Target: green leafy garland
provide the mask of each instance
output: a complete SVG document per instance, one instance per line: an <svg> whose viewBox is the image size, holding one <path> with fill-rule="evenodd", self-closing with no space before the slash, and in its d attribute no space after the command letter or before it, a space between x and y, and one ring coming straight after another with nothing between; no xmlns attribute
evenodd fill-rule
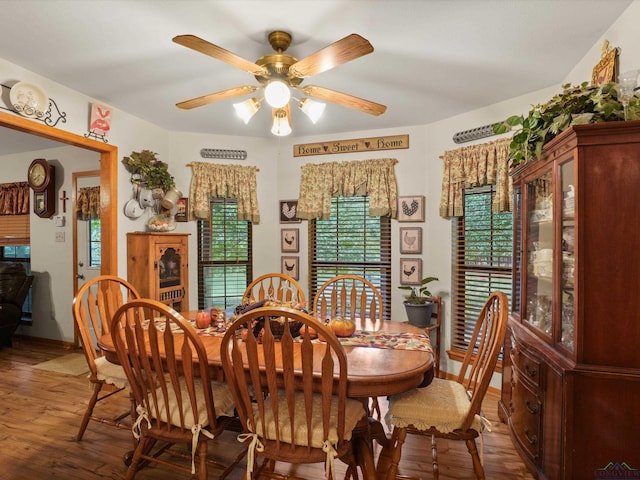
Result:
<svg viewBox="0 0 640 480"><path fill-rule="evenodd" d="M134 176L139 177L139 180L146 184L146 187L150 189L160 188L166 192L176 186L174 178L168 171L168 164L157 159L157 154L149 150L143 150L140 152L133 152L128 156L123 157L122 162L130 173ZM137 182L136 178L132 177L132 183Z"/></svg>
<svg viewBox="0 0 640 480"><path fill-rule="evenodd" d="M510 145L509 160L512 167L519 164L537 160L541 157L543 146L560 133L574 125L625 120L623 106L618 98L617 83L608 83L597 86L585 82L578 86L563 85L563 92L555 95L546 103L533 106L526 117L518 115L510 117L505 121L494 125L494 133L499 134L505 133L514 127L521 126L522 128L514 134ZM628 115L629 120L640 119L640 98L633 96L629 102Z"/></svg>

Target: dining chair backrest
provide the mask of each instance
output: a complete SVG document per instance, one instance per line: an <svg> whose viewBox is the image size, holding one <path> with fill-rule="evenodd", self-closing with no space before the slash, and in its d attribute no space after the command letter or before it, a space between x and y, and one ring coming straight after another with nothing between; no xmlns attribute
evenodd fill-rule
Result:
<svg viewBox="0 0 640 480"><path fill-rule="evenodd" d="M378 322L383 321L384 309L382 297L378 289L370 281L363 277L351 274L345 274L334 277L327 281L320 287L315 296L311 307L315 313L316 318L323 320L340 317L356 321L369 320L369 325L360 326L365 329L375 329Z"/></svg>
<svg viewBox="0 0 640 480"><path fill-rule="evenodd" d="M139 294L133 285L127 281L119 277L111 275L101 275L85 283L78 291L73 301L72 308L73 316L90 372L91 377L97 377L97 371L96 360L103 355L97 344L98 339L102 336L109 334L111 321L119 307L128 301L140 298Z"/></svg>
<svg viewBox="0 0 640 480"><path fill-rule="evenodd" d="M482 408L482 402L489 386L498 361L506 333L508 318L508 299L503 292L496 291L489 296L479 314L472 334L469 340L469 347L462 362L456 381L464 386L467 392L471 393L471 404L466 418L460 428L469 429Z"/></svg>
<svg viewBox="0 0 640 480"><path fill-rule="evenodd" d="M289 302L304 303L305 299L304 293L302 288L295 279L285 274L275 273L270 273L261 276L252 281L246 288L243 294L242 300L242 304L248 304L269 298Z"/></svg>
<svg viewBox="0 0 640 480"><path fill-rule="evenodd" d="M142 406L148 413L156 429L171 431L176 428L187 432L199 418L202 424L215 427L217 417L213 400L211 385L209 379L207 354L204 346L194 327L177 312L163 303L150 299L139 299L126 303L116 313L111 324L111 334L118 359L125 372L138 407ZM195 394L203 395L206 402L204 412L199 404ZM170 413L174 404L181 413L190 408L191 415Z"/></svg>
<svg viewBox="0 0 640 480"><path fill-rule="evenodd" d="M132 400L129 412L122 413L115 417L94 414L96 404L110 398L116 392L126 388L127 382L124 372L121 367L107 361L97 343L100 337L109 334L111 321L118 308L128 301L139 298L139 294L132 284L122 278L111 275L101 275L90 280L81 286L73 300L72 311L77 333L80 339L85 357L89 370L89 380L93 385L93 391L82 419L76 440L81 441L90 420L120 428L130 428L130 424L120 421L129 416L133 417L135 413L135 405ZM105 383L117 389L109 391L103 389Z"/></svg>
<svg viewBox="0 0 640 480"><path fill-rule="evenodd" d="M302 311L281 307L261 307L242 314L227 330L221 342L221 359L226 379L232 391L238 414L246 434L256 437L265 448L259 454L271 460L298 463L313 463L325 460L331 449L335 449L337 459L352 451L349 441L356 422L364 417L364 409L359 401L347 399L347 362L344 348L330 329ZM311 327L327 341L314 343L307 327Z"/></svg>

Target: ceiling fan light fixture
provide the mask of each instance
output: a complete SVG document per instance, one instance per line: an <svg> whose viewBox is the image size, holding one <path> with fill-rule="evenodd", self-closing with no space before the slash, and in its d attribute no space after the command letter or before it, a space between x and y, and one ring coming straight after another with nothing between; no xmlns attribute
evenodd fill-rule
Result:
<svg viewBox="0 0 640 480"><path fill-rule="evenodd" d="M289 117L285 109L280 108L274 112L273 117L273 124L271 129L271 133L277 136L286 136L290 134L292 130Z"/></svg>
<svg viewBox="0 0 640 480"><path fill-rule="evenodd" d="M250 98L242 102L233 104L235 110L237 115L247 124L250 120L261 107L261 101L255 98Z"/></svg>
<svg viewBox="0 0 640 480"><path fill-rule="evenodd" d="M270 106L274 108L281 108L288 104L290 100L291 94L289 87L283 82L279 80L274 80L269 83L265 88L265 99Z"/></svg>
<svg viewBox="0 0 640 480"><path fill-rule="evenodd" d="M299 102L299 107L306 116L315 124L320 118L323 114L326 107L326 103L315 101L309 98L304 98Z"/></svg>

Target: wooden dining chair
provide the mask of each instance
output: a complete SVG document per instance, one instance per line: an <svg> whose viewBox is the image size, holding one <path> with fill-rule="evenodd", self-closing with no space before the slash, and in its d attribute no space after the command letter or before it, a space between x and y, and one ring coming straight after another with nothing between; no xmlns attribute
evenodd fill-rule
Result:
<svg viewBox="0 0 640 480"><path fill-rule="evenodd" d="M278 273L268 273L257 278L248 285L243 294L242 300L242 304L248 304L269 298L283 301L301 303L305 303L305 296L302 288L295 279L287 275Z"/></svg>
<svg viewBox="0 0 640 480"><path fill-rule="evenodd" d="M107 418L93 414L96 404L127 388L128 384L124 372L120 366L107 361L97 344L98 339L103 335L109 334L111 321L117 309L127 301L139 298L138 292L129 282L116 276L108 275L101 275L85 283L78 291L73 301L72 312L78 335L80 339L89 370L89 380L93 387L93 391L81 422L76 440L81 441L90 420L122 428L128 429L132 425L122 422L125 417L135 414L135 407L132 402L131 411L123 413L115 418Z"/></svg>
<svg viewBox="0 0 640 480"><path fill-rule="evenodd" d="M134 436L138 441L125 478L131 480L145 463L154 462L192 475L197 473L197 478L203 480L207 479L207 451L208 441L221 433L234 418L234 401L226 383L211 380L206 351L194 327L177 312L164 304L150 299L139 299L127 303L118 309L111 324L111 334L118 357L128 380L136 402L137 419L132 429ZM187 467L177 462L168 462L162 455L170 445L185 443L191 448L191 466ZM241 458L237 458L235 464L228 466L213 464L224 471L223 479ZM199 464L196 470L196 456Z"/></svg>
<svg viewBox="0 0 640 480"><path fill-rule="evenodd" d="M247 460L247 478L290 478L275 472L275 463L280 461L296 464L325 462L326 479L335 479L334 459L338 458L355 470L355 458L352 445L352 432L359 422L367 422L365 409L360 401L346 398L348 369L345 351L334 333L305 312L281 307L260 307L240 316L227 330L221 343L221 358L226 378L230 386L244 431L238 438L249 445ZM327 340L322 343L313 343L306 326L311 327ZM264 329L258 332L253 325L260 319L264 319ZM263 456L265 460L257 469L256 456ZM294 338L295 332L299 330L301 336Z"/></svg>
<svg viewBox="0 0 640 480"><path fill-rule="evenodd" d="M481 457L478 452L475 440L482 432L482 424L481 405L492 377L504 340L507 326L508 302L506 295L501 292L494 292L489 297L479 315L457 378L453 380L434 378L430 385L390 397L386 421L393 429L387 451L381 452L381 458L390 458L390 465L387 470L387 480L402 478L397 475L401 452L407 433L430 436L432 440L433 474L435 479L439 479L436 445L436 438L464 441L472 458L473 468L476 478L481 479L485 478Z"/></svg>
<svg viewBox="0 0 640 480"><path fill-rule="evenodd" d="M342 274L334 277L325 282L318 290L315 296L311 307L316 317L321 320L331 319L339 317L353 320L359 330L378 330L383 318L384 307L382 297L377 287L364 277L351 274ZM375 413L377 418L381 419L381 412L378 398L373 397L370 403L370 410Z"/></svg>

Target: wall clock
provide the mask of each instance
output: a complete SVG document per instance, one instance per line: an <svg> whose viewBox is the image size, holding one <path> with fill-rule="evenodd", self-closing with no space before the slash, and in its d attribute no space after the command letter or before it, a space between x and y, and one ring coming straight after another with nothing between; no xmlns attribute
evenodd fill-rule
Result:
<svg viewBox="0 0 640 480"><path fill-rule="evenodd" d="M34 193L33 198L33 210L35 214L43 218L49 218L55 213L55 167L47 162L47 160L42 158L33 160L28 169L27 180Z"/></svg>

